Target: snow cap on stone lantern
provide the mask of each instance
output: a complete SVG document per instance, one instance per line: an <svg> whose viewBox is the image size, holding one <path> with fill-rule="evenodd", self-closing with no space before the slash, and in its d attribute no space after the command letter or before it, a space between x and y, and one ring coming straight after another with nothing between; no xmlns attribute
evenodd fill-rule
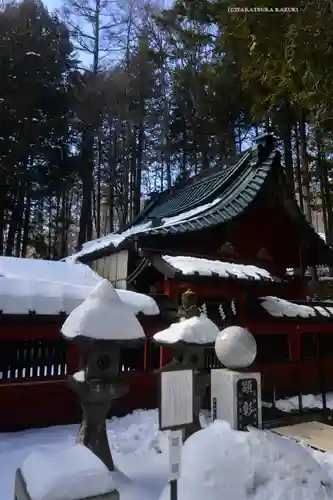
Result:
<svg viewBox="0 0 333 500"><path fill-rule="evenodd" d="M157 333L153 337L155 341L164 344L177 344L175 343L194 344L201 345L214 343L220 332L216 324L211 321L205 314L200 316L195 316L170 325L168 328Z"/></svg>
<svg viewBox="0 0 333 500"><path fill-rule="evenodd" d="M134 313L132 308L121 300L113 286L108 280L104 279L98 284L81 304L73 310L64 323L61 330L62 334L69 340L74 338L80 336L96 340L109 340L122 341L139 339L145 337L143 329L140 323Z"/></svg>
<svg viewBox="0 0 333 500"><path fill-rule="evenodd" d="M230 326L221 331L217 337L215 343L215 350L218 360L226 367L232 369L243 369L249 367L255 360L257 353L257 347L256 342L252 334L246 329L239 326Z"/></svg>

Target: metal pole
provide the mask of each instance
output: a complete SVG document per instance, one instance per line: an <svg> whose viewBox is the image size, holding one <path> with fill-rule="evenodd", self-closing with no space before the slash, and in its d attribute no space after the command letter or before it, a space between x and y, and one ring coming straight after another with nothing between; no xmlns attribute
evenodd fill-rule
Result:
<svg viewBox="0 0 333 500"><path fill-rule="evenodd" d="M178 500L178 481L176 480L171 480L170 483L170 500Z"/></svg>

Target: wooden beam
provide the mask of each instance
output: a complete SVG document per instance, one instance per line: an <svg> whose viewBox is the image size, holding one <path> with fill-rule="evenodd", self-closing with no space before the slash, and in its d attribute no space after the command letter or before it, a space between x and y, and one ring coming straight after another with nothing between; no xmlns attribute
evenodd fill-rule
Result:
<svg viewBox="0 0 333 500"><path fill-rule="evenodd" d="M310 422L306 422L298 424L271 429L271 431L282 436L291 438L292 439L305 444L311 447L324 452L329 452L333 451L333 427L323 423L315 421Z"/></svg>

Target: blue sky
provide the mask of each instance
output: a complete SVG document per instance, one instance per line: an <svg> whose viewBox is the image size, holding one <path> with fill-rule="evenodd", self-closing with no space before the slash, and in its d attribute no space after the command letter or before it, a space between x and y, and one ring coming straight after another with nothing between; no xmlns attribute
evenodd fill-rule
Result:
<svg viewBox="0 0 333 500"><path fill-rule="evenodd" d="M63 4L64 4L64 0L43 0L44 5L45 4L49 11L60 10ZM91 62L91 58L90 55L83 52L78 52L78 56L82 63L85 67L90 66Z"/></svg>
<svg viewBox="0 0 333 500"><path fill-rule="evenodd" d="M62 2L60 1L62 0L44 0L43 4L44 3L47 6L49 10L53 10L60 7Z"/></svg>

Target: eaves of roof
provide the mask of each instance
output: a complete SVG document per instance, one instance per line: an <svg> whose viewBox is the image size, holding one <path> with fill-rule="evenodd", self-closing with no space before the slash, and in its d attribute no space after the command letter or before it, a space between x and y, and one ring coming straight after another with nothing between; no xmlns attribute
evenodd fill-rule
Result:
<svg viewBox="0 0 333 500"><path fill-rule="evenodd" d="M221 282L236 281L240 283L245 283L248 285L263 284L261 283L283 285L287 282L273 276L269 277L263 275L259 275L255 278L249 274L244 277L239 277L237 274L227 273L227 276L222 276L216 272L211 271L211 274L207 275L202 274L197 271L193 271L193 273L183 273L180 269L176 268L165 260L160 254L152 254L146 258L150 261L155 269L168 278L178 282L199 283L207 283L212 284ZM246 274L246 266L244 266L244 274ZM215 263L212 260L212 269Z"/></svg>
<svg viewBox="0 0 333 500"><path fill-rule="evenodd" d="M244 312L247 317L261 321L268 320L271 322L285 322L298 324L301 323L327 323L332 324L333 316L333 309L327 302L319 301L314 301L310 302L306 301L299 301L293 300L290 304L301 306L305 306L310 307L313 311L315 315L302 316L301 314L293 316L288 315L287 313L280 316L274 316L267 311L263 305L264 297L259 298L249 298L244 305Z"/></svg>

